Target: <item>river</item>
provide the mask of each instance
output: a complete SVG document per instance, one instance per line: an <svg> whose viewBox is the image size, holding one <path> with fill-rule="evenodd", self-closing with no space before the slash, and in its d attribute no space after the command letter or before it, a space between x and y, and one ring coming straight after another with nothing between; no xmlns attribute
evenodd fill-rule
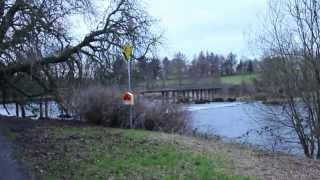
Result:
<svg viewBox="0 0 320 180"><path fill-rule="evenodd" d="M298 143L297 138L291 129L282 127L279 129L268 130L270 123L266 119L276 116L276 118L284 118L281 106L271 106L265 105L261 102L253 102L249 103L241 102L234 102L232 103L215 103L196 105L191 105L187 106L187 110L191 111L193 126L198 132L213 135L217 135L228 141L233 141L253 145L259 148L274 151L288 153L298 155L304 155ZM280 139L278 135L282 135Z"/></svg>
<svg viewBox="0 0 320 180"><path fill-rule="evenodd" d="M37 104L29 104L25 106L26 117L27 116L33 117L31 118L33 119L38 119L39 117L39 105ZM61 115L61 113L58 107L58 104L54 102L48 102L48 116L52 118L58 118L59 115ZM15 104L6 104L7 110L2 106L4 105L0 105L0 115L11 116L15 116L16 114L16 108ZM21 116L21 110L19 110L19 116Z"/></svg>

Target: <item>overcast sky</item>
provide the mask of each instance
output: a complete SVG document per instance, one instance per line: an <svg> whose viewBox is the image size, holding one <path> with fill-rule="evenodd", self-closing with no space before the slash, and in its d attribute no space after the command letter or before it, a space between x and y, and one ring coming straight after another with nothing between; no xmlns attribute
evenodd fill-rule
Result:
<svg viewBox="0 0 320 180"><path fill-rule="evenodd" d="M251 57L257 57L259 55L255 48L249 45L249 40L254 36L257 25L262 24L259 22L267 8L267 0L143 0L143 5L151 16L159 21L155 27L155 31L164 32L163 46L159 50L158 55L162 58L166 56L172 58L175 53L180 52L184 54L191 60L193 56L201 51L208 51L225 55L231 52L236 53L240 59L242 56ZM81 40L90 30L90 26L79 19L80 17L77 16L72 19L73 27L69 30ZM101 5L108 5L107 0L99 0Z"/></svg>
<svg viewBox="0 0 320 180"><path fill-rule="evenodd" d="M254 28L258 23L259 16L266 10L267 0L145 0L145 5L150 15L159 20L159 29L163 30L165 36L164 47L160 52L160 57L167 56L172 57L175 53L180 51L187 55L188 58L192 58L194 54L196 54L202 50L209 51L221 54L226 54L232 51L240 57L245 56L251 57L257 55L256 51L249 47L248 42L253 32Z"/></svg>

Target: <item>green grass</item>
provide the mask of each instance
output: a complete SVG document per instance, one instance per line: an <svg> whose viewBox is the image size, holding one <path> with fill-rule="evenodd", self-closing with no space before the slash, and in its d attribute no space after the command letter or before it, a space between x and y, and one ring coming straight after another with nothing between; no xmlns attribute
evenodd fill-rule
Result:
<svg viewBox="0 0 320 180"><path fill-rule="evenodd" d="M48 147L46 154L55 154L44 158L31 158L27 155L34 166L40 167L44 170L40 173L37 173L37 177L48 180L55 179L76 179L80 180L95 179L99 180L110 179L152 179L175 180L173 179L208 180L214 179L221 180L233 180L250 179L243 177L235 176L228 174L225 168L228 164L223 155L215 153L203 152L199 153L189 148L183 147L169 141L161 140L160 133L156 133L144 131L129 130L111 129L90 127L84 128L76 128L66 127L64 128L49 128L45 134L51 138L44 147Z"/></svg>
<svg viewBox="0 0 320 180"><path fill-rule="evenodd" d="M165 83L161 80L156 81L152 83L151 82L151 86L158 87L162 87L163 85L166 87L175 87L180 85L183 86L208 86L219 83L234 85L239 85L243 82L247 83L248 84L252 84L254 79L258 76L255 74L246 74L242 75L224 76L223 76L219 78L213 77L215 78L211 77L198 79L185 78L180 81L177 79L173 79L165 80ZM146 83L140 83L140 86L146 86Z"/></svg>
<svg viewBox="0 0 320 180"><path fill-rule="evenodd" d="M1 131L0 132L5 136L11 140L16 140L17 138L18 133L17 135L17 133L12 131L8 129L1 129Z"/></svg>
<svg viewBox="0 0 320 180"><path fill-rule="evenodd" d="M182 86L186 86L209 85L215 84L220 81L218 80L220 79L212 78L211 77L209 78L193 79L187 78L179 80L177 79L173 79L165 80L165 82L159 80L155 82L152 83L154 83L153 85L160 87L164 85L167 87L171 87L171 86L175 87L180 85ZM145 83L141 85L145 86Z"/></svg>
<svg viewBox="0 0 320 180"><path fill-rule="evenodd" d="M9 132L7 135L7 137L11 140L16 140L17 138L17 133L13 132Z"/></svg>
<svg viewBox="0 0 320 180"><path fill-rule="evenodd" d="M254 79L257 77L256 74L246 74L248 75L243 75L227 76L221 77L221 82L226 84L239 85L243 82L247 83L248 84L252 84Z"/></svg>

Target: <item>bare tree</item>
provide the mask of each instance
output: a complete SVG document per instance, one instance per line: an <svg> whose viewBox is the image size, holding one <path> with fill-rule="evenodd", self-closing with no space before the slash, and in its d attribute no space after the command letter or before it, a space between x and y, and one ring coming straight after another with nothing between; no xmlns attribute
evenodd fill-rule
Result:
<svg viewBox="0 0 320 180"><path fill-rule="evenodd" d="M267 18L268 22L264 28L266 30L259 40L268 59L262 67L262 80L268 93L286 100L286 102L283 106L287 118L283 119L279 118L274 121L280 126L291 128L296 134L306 156L310 158L315 158L320 159L320 23L320 2L316 0L271 0L270 7Z"/></svg>
<svg viewBox="0 0 320 180"><path fill-rule="evenodd" d="M63 1L59 0L2 0L0 3L0 87L4 100L9 92L14 91L24 97L33 97L48 94L57 95L57 85L55 80L60 77L81 78L85 69L84 64L91 68L104 69L105 73L112 72L111 63L120 55L122 46L125 42L129 42L133 45L135 50L133 59L138 59L145 56L154 46L158 44L160 36L152 33L150 29L154 21L148 15L139 4L137 0L110 0L108 7L104 13L104 18L97 22L97 27L78 42L68 30L70 26L68 19L72 16L79 14L85 14L89 16L94 12L94 5L93 1L87 0L67 0ZM23 81L25 83L31 83L41 87L41 91L36 93L22 86L17 85ZM89 74L94 75L94 72L90 72Z"/></svg>

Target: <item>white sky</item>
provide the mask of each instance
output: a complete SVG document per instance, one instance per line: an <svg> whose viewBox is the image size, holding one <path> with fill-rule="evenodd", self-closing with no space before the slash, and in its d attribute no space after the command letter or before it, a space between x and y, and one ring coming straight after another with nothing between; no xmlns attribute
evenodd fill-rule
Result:
<svg viewBox="0 0 320 180"><path fill-rule="evenodd" d="M257 25L261 24L260 20L266 10L268 0L143 0L143 5L151 16L160 21L154 29L160 32L164 32L164 39L163 44L158 53L160 57L167 56L171 58L176 52L181 52L191 59L202 50L226 55L231 52L236 53L240 59L242 56L253 57L259 56L255 47L249 44L249 40L254 36ZM72 20L74 28L70 29L80 40L88 31L88 25L76 17ZM108 4L107 0L97 0L101 2L101 7Z"/></svg>
<svg viewBox="0 0 320 180"><path fill-rule="evenodd" d="M176 52L180 51L185 54L186 54L189 59L202 50L207 51L211 51L215 53L224 54L231 52L237 53L239 57L246 56L250 57L258 55L253 47L249 48L249 38L253 35L254 27L259 24L258 19L265 11L267 6L267 0L144 0L149 14L160 21L159 24L160 28L164 31L165 38L164 47L159 53L160 57L167 56L172 57Z"/></svg>

